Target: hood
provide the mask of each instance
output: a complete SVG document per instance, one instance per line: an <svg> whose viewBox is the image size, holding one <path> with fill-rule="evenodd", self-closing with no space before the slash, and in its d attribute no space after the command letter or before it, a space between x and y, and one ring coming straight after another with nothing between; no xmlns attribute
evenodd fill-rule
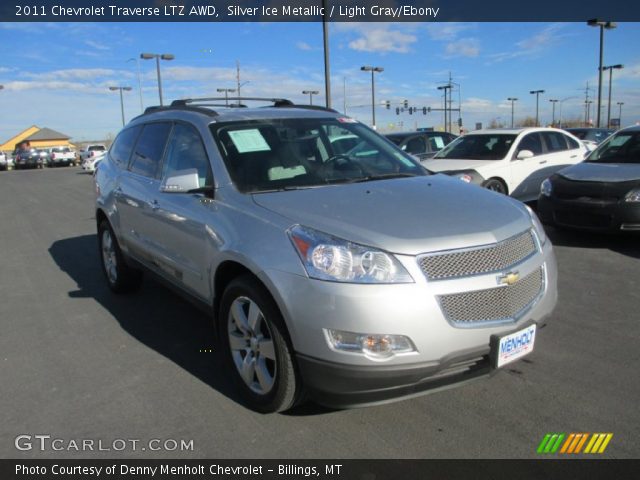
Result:
<svg viewBox="0 0 640 480"><path fill-rule="evenodd" d="M253 199L256 204L289 219L294 224L300 224L357 243L400 254L414 255L425 252L487 244L508 238L531 227L531 220L524 207L513 199L443 175L393 179L351 184L332 185L301 190L254 194Z"/></svg>
<svg viewBox="0 0 640 480"><path fill-rule="evenodd" d="M486 167L490 167L501 160L483 160L461 159L427 159L420 162L424 167L433 172L445 172L467 170L477 170Z"/></svg>
<svg viewBox="0 0 640 480"><path fill-rule="evenodd" d="M606 182L625 182L629 181L640 180L640 164L621 163L617 164L609 163L587 163L585 162L560 170L558 174L570 180L577 181Z"/></svg>

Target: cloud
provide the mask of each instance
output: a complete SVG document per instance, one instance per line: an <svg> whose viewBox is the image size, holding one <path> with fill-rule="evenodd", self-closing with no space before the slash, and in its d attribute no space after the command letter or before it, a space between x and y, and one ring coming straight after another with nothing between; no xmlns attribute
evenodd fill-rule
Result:
<svg viewBox="0 0 640 480"><path fill-rule="evenodd" d="M546 27L536 34L515 43L517 50L510 52L501 52L489 55L490 63L496 63L516 58L538 55L553 46L557 45L567 35L560 33L563 28L565 28L566 24L560 23L555 23Z"/></svg>
<svg viewBox="0 0 640 480"><path fill-rule="evenodd" d="M84 43L88 46L101 51L107 51L111 49L109 46L96 42L92 40L85 40L86 41Z"/></svg>
<svg viewBox="0 0 640 480"><path fill-rule="evenodd" d="M387 53L391 52L400 53L407 53L411 51L411 45L417 42L417 36L412 33L417 28L416 24L403 24L399 26L389 23L345 23L338 23L334 28L336 33L343 33L355 35L359 37L348 42L348 47L353 50L364 52L370 52Z"/></svg>
<svg viewBox="0 0 640 480"><path fill-rule="evenodd" d="M485 113L488 111L493 111L494 105L491 100L473 97L471 97L462 102L462 110L465 112L472 112Z"/></svg>
<svg viewBox="0 0 640 480"><path fill-rule="evenodd" d="M85 80L94 80L100 77L105 77L110 76L114 77L120 75L130 75L129 72L120 72L112 69L94 68L89 69L71 69L57 70L41 73L25 73L22 75L26 78L50 81L62 81Z"/></svg>
<svg viewBox="0 0 640 480"><path fill-rule="evenodd" d="M308 43L300 41L301 42L297 42L296 46L299 50L308 51L313 50L313 46L312 48Z"/></svg>
<svg viewBox="0 0 640 480"><path fill-rule="evenodd" d="M445 46L445 58L462 57L476 57L479 55L480 49L478 40L473 38L465 38L449 43Z"/></svg>
<svg viewBox="0 0 640 480"><path fill-rule="evenodd" d="M457 23L454 22L450 23L431 23L426 26L426 28L432 40L443 41L451 41L458 38L458 34L464 31L475 28L475 24L465 23Z"/></svg>

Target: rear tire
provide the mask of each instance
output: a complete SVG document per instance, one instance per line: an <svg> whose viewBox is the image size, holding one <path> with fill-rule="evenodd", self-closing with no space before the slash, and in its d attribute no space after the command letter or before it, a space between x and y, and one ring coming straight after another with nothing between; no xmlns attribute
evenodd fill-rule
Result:
<svg viewBox="0 0 640 480"><path fill-rule="evenodd" d="M222 297L218 319L219 337L223 357L237 389L250 408L263 413L281 412L292 408L300 397L301 383L293 361L292 350L282 316L277 306L268 292L255 278L249 275L244 275L235 279L227 286Z"/></svg>
<svg viewBox="0 0 640 480"><path fill-rule="evenodd" d="M103 220L100 224L98 230L98 238L99 248L102 270L108 283L110 289L116 293L127 293L135 291L139 289L142 281L142 272L127 265L125 261L112 228L107 220Z"/></svg>

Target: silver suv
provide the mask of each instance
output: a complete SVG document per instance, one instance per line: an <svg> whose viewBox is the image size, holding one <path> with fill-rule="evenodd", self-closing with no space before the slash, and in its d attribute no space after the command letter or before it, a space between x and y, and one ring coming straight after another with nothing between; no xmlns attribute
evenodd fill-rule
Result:
<svg viewBox="0 0 640 480"><path fill-rule="evenodd" d="M213 316L220 353L243 399L256 411L284 411L307 397L323 404L340 407L378 403L440 389L482 376L532 351L537 331L556 305L556 264L551 245L534 213L520 202L444 175L430 175L416 160L361 123L329 109L295 105L284 99L270 99L268 107L244 108L241 103L259 99L233 99L238 108L224 108L225 98L180 100L167 107L152 107L121 130L96 172L96 216L101 263L110 288L119 293L137 289L144 269L158 275L201 304ZM335 153L331 140L348 136L356 140L348 150Z"/></svg>

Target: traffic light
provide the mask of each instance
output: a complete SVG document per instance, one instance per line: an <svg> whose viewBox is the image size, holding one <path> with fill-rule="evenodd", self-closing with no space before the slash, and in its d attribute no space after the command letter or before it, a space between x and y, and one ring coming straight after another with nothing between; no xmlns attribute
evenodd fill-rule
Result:
<svg viewBox="0 0 640 480"><path fill-rule="evenodd" d="M427 111L427 107L423 107L422 109L423 115L426 115Z"/></svg>
<svg viewBox="0 0 640 480"><path fill-rule="evenodd" d="M396 115L399 115L400 113L400 108L398 107L396 107L395 112L396 110Z"/></svg>
<svg viewBox="0 0 640 480"><path fill-rule="evenodd" d="M415 111L414 107L409 107L409 113L410 115L413 114L414 109Z"/></svg>
<svg viewBox="0 0 640 480"><path fill-rule="evenodd" d="M460 118L458 118L458 127L462 127L462 119Z"/></svg>
<svg viewBox="0 0 640 480"><path fill-rule="evenodd" d="M386 105L386 109L390 109L391 103L388 99L385 103Z"/></svg>
<svg viewBox="0 0 640 480"><path fill-rule="evenodd" d="M408 108L408 100L404 100L403 102L404 108Z"/></svg>

